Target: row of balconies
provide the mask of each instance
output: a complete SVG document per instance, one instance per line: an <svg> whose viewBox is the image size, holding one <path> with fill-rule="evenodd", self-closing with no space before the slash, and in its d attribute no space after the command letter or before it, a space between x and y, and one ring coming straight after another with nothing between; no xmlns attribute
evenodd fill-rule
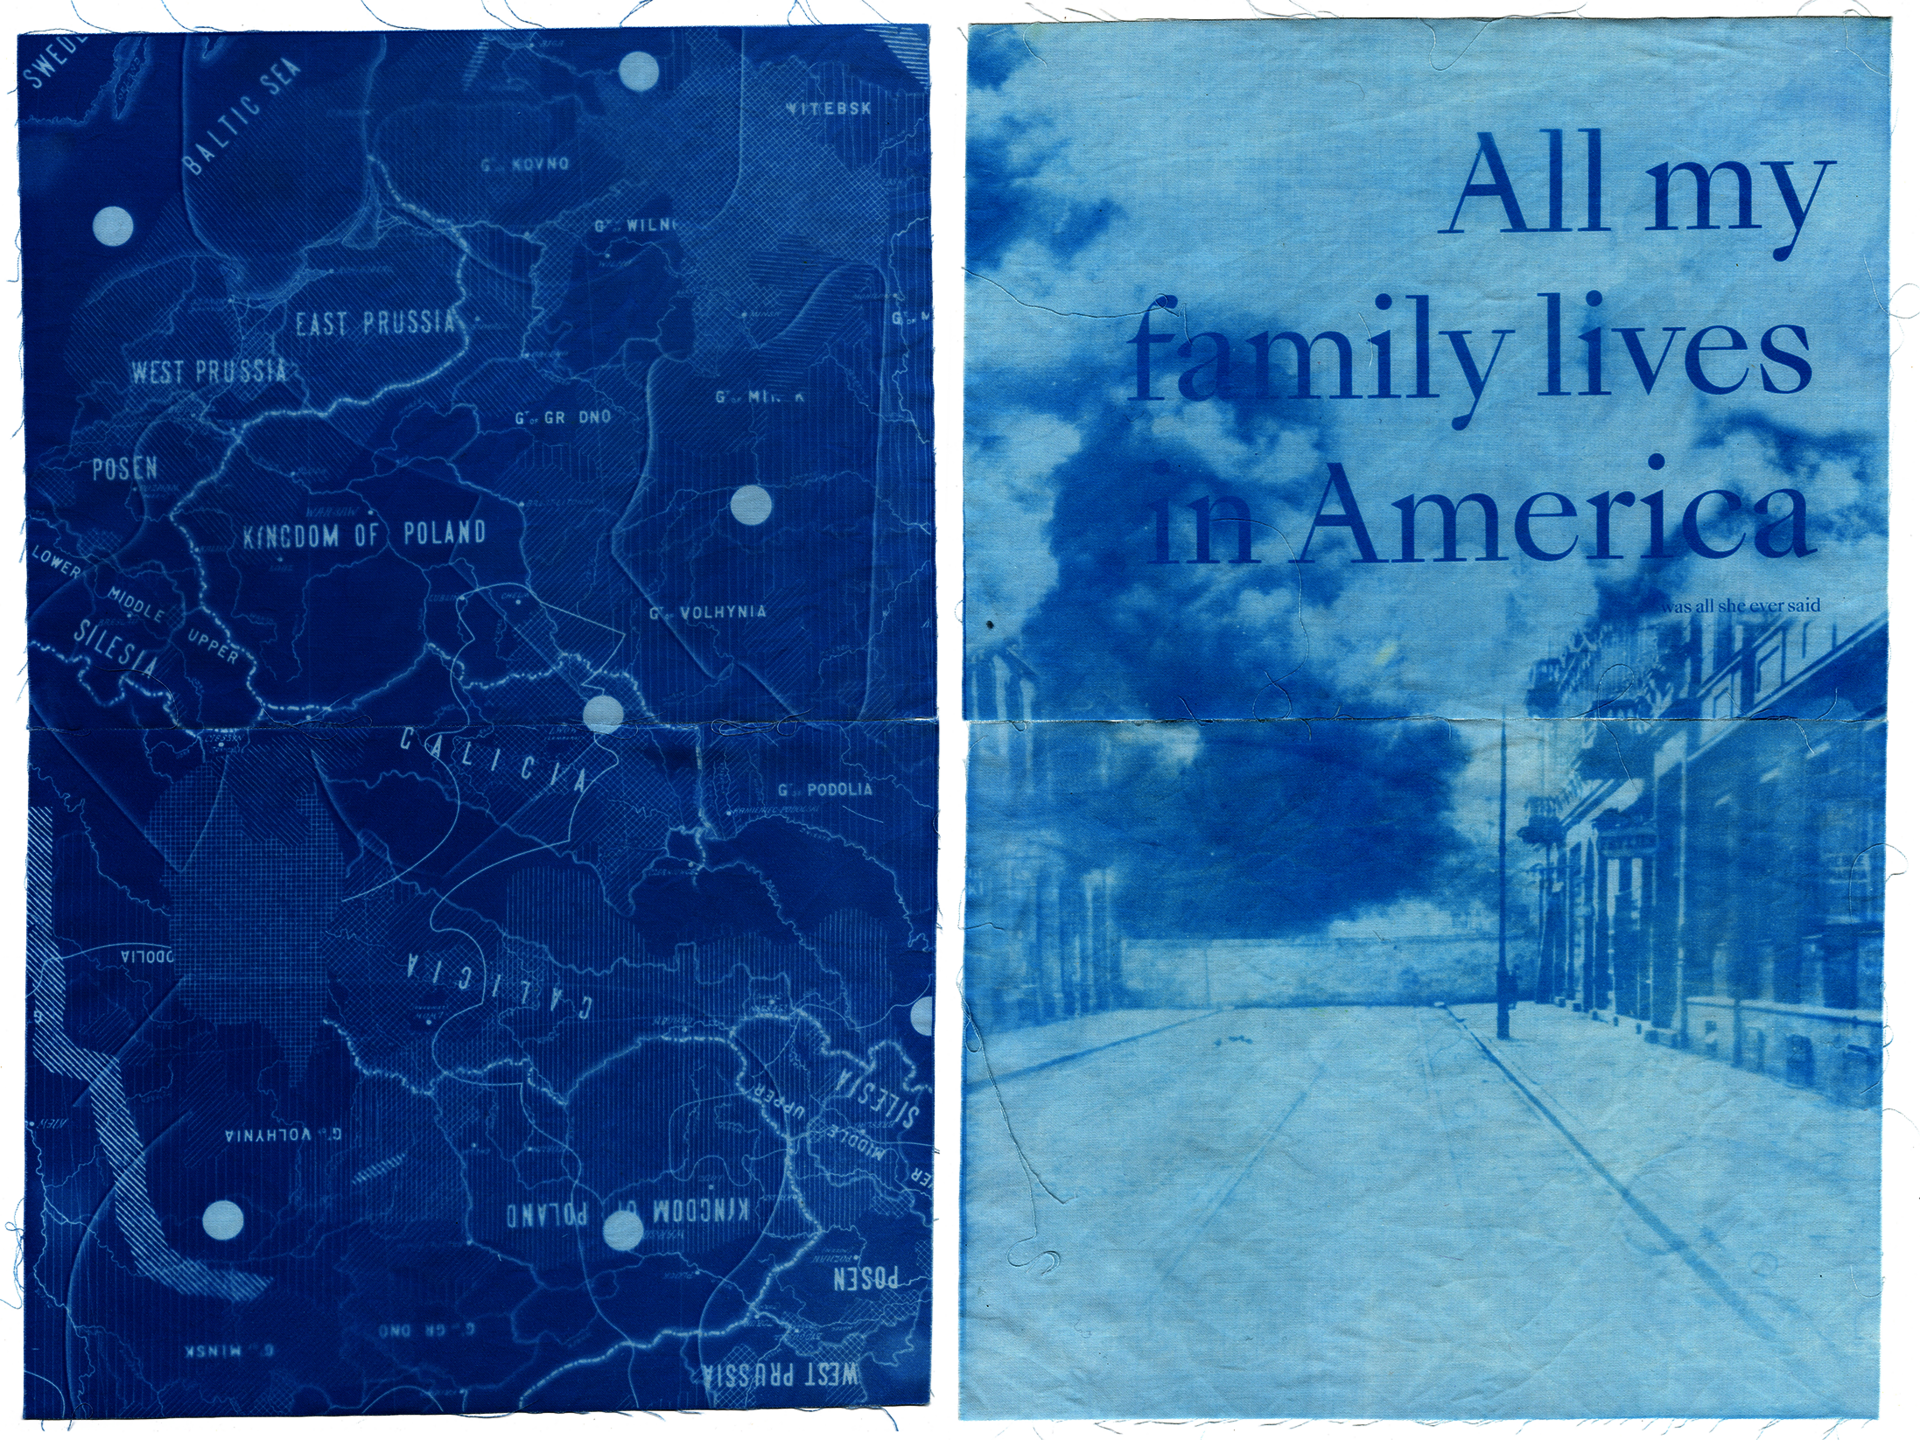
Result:
<svg viewBox="0 0 1920 1440"><path fill-rule="evenodd" d="M1838 622L1797 614L1758 625L1719 616L1710 638L1699 616L1688 621L1683 642L1660 644L1639 621L1620 625L1533 666L1528 695L1528 710L1535 715L1603 719L1730 719L1764 711L1771 697L1799 680L1807 671L1875 629L1872 624L1843 638Z"/></svg>

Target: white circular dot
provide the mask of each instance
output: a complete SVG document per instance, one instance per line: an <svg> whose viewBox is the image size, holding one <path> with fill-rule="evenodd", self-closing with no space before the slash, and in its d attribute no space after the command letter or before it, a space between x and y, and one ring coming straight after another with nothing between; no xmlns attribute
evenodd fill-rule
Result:
<svg viewBox="0 0 1920 1440"><path fill-rule="evenodd" d="M627 708L610 695L597 695L587 702L587 708L580 712L580 723L597 735L610 735L627 722Z"/></svg>
<svg viewBox="0 0 1920 1440"><path fill-rule="evenodd" d="M117 247L126 243L134 233L134 219L127 210L118 206L107 206L98 211L92 220L92 230L96 240L107 247Z"/></svg>
<svg viewBox="0 0 1920 1440"><path fill-rule="evenodd" d="M933 1031L933 1001L931 996L923 996L914 1002L910 1012L910 1022L915 1030L923 1036L930 1036Z"/></svg>
<svg viewBox="0 0 1920 1440"><path fill-rule="evenodd" d="M633 1211L621 1209L611 1212L603 1222L602 1233L605 1243L615 1251L630 1252L638 1246L644 1235L644 1225L639 1215Z"/></svg>
<svg viewBox="0 0 1920 1440"><path fill-rule="evenodd" d="M238 1236L244 1228L245 1218L239 1206L230 1201L222 1199L209 1204L203 1213L202 1224L205 1232L216 1241L229 1241Z"/></svg>
<svg viewBox="0 0 1920 1440"><path fill-rule="evenodd" d="M772 514L773 502L770 492L756 484L740 486L731 497L729 507L734 519L746 526L757 526L765 522Z"/></svg>
<svg viewBox="0 0 1920 1440"><path fill-rule="evenodd" d="M644 92L657 84L660 74L658 62L651 54L643 51L635 51L627 54L619 63L618 74L623 85L631 91Z"/></svg>

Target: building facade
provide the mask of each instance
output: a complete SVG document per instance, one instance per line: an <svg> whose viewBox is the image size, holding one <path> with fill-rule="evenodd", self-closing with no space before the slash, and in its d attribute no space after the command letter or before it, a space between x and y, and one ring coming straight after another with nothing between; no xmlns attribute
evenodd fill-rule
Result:
<svg viewBox="0 0 1920 1440"><path fill-rule="evenodd" d="M970 668L970 713L977 722L970 729L968 1000L978 1026L989 1033L1057 1021L1134 1004L1122 978L1124 945L1113 915L1115 871L1101 856L1069 843L1045 820L1069 801L1062 776L1105 779L1106 745L1098 726L1033 722L1035 675L1010 645Z"/></svg>
<svg viewBox="0 0 1920 1440"><path fill-rule="evenodd" d="M1540 779L1522 830L1536 943L1521 947L1521 994L1633 1029L1649 1041L1684 1048L1855 1104L1878 1104L1880 1073L1887 620L1847 632L1815 612L1749 623L1727 614L1590 626L1562 654L1536 665L1528 705L1540 723Z"/></svg>

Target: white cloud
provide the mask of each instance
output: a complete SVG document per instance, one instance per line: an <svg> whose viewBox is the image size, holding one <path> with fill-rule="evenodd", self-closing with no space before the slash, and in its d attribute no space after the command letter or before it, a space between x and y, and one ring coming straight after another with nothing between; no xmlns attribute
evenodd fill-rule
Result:
<svg viewBox="0 0 1920 1440"><path fill-rule="evenodd" d="M1027 618L1057 583L1059 570L1046 535L1058 494L1052 478L1060 465L1078 452L1083 444L1079 431L1060 417L1016 409L971 426L967 447L968 601L970 621L978 635L981 621L992 620L996 639L1015 639Z"/></svg>

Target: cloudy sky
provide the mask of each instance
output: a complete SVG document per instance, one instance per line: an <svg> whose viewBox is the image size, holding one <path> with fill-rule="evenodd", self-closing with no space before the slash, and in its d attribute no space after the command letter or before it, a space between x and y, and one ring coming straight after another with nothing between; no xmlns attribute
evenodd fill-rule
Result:
<svg viewBox="0 0 1920 1440"><path fill-rule="evenodd" d="M1696 594L1765 600L1817 594L1844 632L1883 607L1886 93L1879 35L1833 20L1687 29L1659 23L1456 22L1322 26L1261 22L1020 27L975 34L970 96L968 390L969 630L976 644L1018 639L1058 713L1246 716L1291 713L1486 715L1520 704L1530 662L1557 650L1611 589L1644 608ZM1399 558L1402 495L1487 493L1500 506L1503 563L1355 565L1347 530L1320 527L1307 566L1292 565L1329 478L1328 461L1342 465L1382 559ZM1354 349L1354 399L1258 399L1249 335L1341 331ZM1809 556L1759 556L1747 515L1716 524L1725 499L1704 502L1702 540L1719 549L1749 536L1731 559L1693 557L1679 532L1688 501L1718 487L1752 502L1784 485L1807 496ZM1756 230L1736 230L1735 175L1716 177L1712 231L1652 231L1653 166L1690 160L1747 166ZM1195 499L1238 495L1255 516L1259 565L1152 565L1156 500L1168 501L1171 559L1191 559ZM1470 196L1446 230L1487 131L1530 228L1548 225L1548 127L1563 132L1563 233L1510 234L1499 196ZM1592 494L1663 492L1671 563L1647 562L1645 505L1615 509L1616 561L1593 561ZM1562 389L1587 388L1583 329L1604 329L1602 397L1548 397L1543 291L1562 294ZM1374 335L1392 333L1393 390L1411 392L1418 294L1429 295L1432 399L1376 400ZM1537 527L1542 548L1579 547L1551 564L1515 550L1512 511L1535 492L1564 493L1580 514ZM1234 399L1180 399L1179 372L1202 364L1194 388L1212 393L1209 332L1232 344ZM1714 396L1689 381L1687 346L1711 324L1736 329L1746 352L1699 351L1701 378L1739 389ZM1134 400L1139 318L1161 294L1179 302L1154 314L1154 402ZM1585 127L1602 131L1602 233L1588 233ZM1784 161L1806 219L1789 260L1770 258L1795 232L1769 161ZM1636 327L1650 367L1679 326L1649 395L1617 330ZM1670 224L1694 224L1692 177L1673 178ZM1765 333L1813 375L1796 394L1797 373L1759 353ZM1484 385L1477 408L1449 331L1457 331ZM1288 345L1276 341L1272 392L1292 394ZM1463 511L1461 554L1481 554L1478 507ZM1331 345L1320 344L1314 392L1334 391ZM1437 516L1425 507L1416 553L1437 555ZM1214 548L1231 561L1239 526L1221 524Z"/></svg>
<svg viewBox="0 0 1920 1440"><path fill-rule="evenodd" d="M1464 873L1445 826L1473 852L1491 846L1498 726L1457 722L1524 713L1528 671L1601 613L1652 616L1701 599L1822 600L1821 616L1845 635L1884 610L1887 104L1884 32L1842 22L1696 23L1457 22L1043 25L974 33L969 104L967 411L968 630L975 660L1009 643L1037 672L1036 719L1376 719L1321 727L1310 742L1163 727L1122 747L1143 754L1121 812L1090 799L1061 824L1159 867L1169 883L1261 884L1260 915L1326 919L1441 891ZM1258 394L1249 336L1331 331L1349 337L1355 398L1275 399ZM1422 510L1414 564L1401 564L1400 497L1480 493L1498 504L1502 561L1441 564L1434 507ZM1697 230L1692 177L1672 177L1669 231L1653 225L1654 167L1689 161L1747 167L1755 229L1737 229L1737 174L1716 177L1710 230ZM1255 564L1193 564L1194 501L1232 495L1249 506ZM1784 486L1805 497L1806 554L1760 555L1751 505ZM1613 508L1614 561L1594 560L1594 494L1663 495L1668 559L1650 559L1646 505ZM1589 389L1583 330L1602 329L1602 396L1550 396L1544 291L1561 294L1561 389ZM1377 335L1391 334L1393 392L1414 391L1418 295L1428 296L1431 398L1375 399ZM1311 525L1338 464L1383 564L1358 564L1348 529ZM1557 562L1522 555L1512 517L1529 495L1566 495L1578 513L1533 531ZM1461 192L1494 181L1477 136L1490 133L1529 233L1513 234L1502 196ZM1601 131L1601 232L1588 231L1587 128ZM1176 299L1151 313L1151 402L1135 399L1140 319L1161 295ZM1549 232L1549 136L1562 132L1562 233ZM1689 501L1713 490L1696 533L1725 559L1695 555L1682 533ZM1230 344L1232 396L1217 397L1212 333ZM1460 513L1460 555L1483 553L1478 506ZM1276 340L1270 394L1293 394L1289 346ZM1332 346L1320 344L1312 390L1333 395ZM1213 528L1214 559L1235 560L1240 526ZM1538 767L1536 737L1518 721L1514 764ZM1167 515L1168 564L1154 564L1158 505ZM1621 330L1633 330L1654 381L1649 392ZM1786 174L1804 222L1797 235L1777 174ZM982 823L994 777L975 768ZM1811 375L1762 352L1763 335ZM1773 549L1789 549L1791 524L1767 532ZM1240 934L1281 922L1243 917Z"/></svg>

